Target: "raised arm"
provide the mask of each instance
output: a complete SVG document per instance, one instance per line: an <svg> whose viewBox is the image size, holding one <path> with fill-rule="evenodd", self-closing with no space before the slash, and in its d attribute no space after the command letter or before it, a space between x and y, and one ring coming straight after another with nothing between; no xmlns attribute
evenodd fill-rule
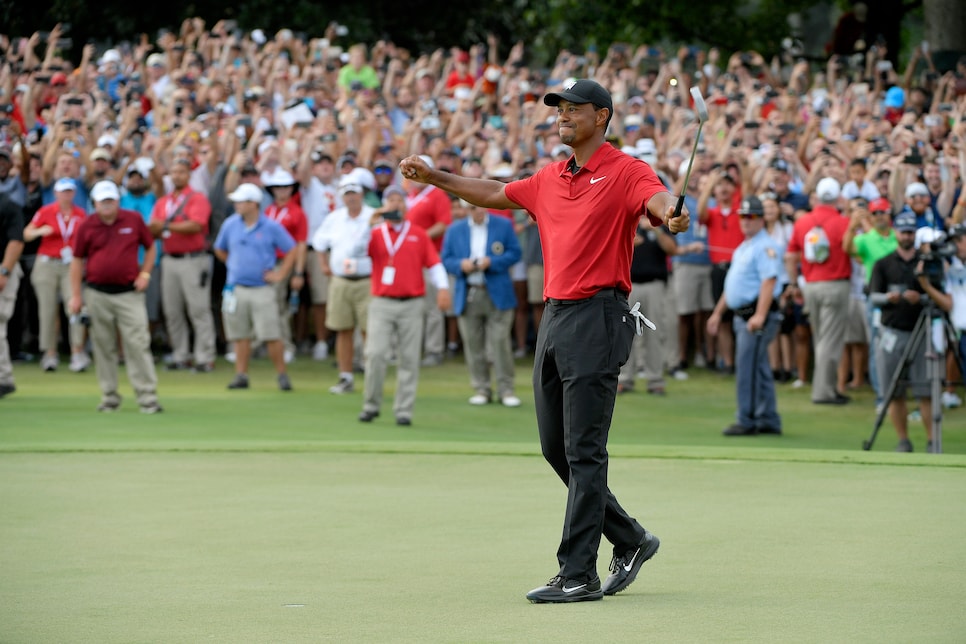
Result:
<svg viewBox="0 0 966 644"><path fill-rule="evenodd" d="M411 180L436 186L469 202L481 207L499 209L508 209L521 207L506 196L504 183L495 180L467 178L454 174L432 169L418 156L411 156L401 160L400 167L403 176Z"/></svg>

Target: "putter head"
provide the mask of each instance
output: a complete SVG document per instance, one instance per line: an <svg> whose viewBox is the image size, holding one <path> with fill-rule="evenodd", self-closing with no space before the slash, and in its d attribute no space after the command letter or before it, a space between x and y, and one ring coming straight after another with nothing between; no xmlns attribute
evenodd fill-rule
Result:
<svg viewBox="0 0 966 644"><path fill-rule="evenodd" d="M706 104L699 88L695 86L690 89L690 93L694 102L695 109L697 113L699 122L703 123L708 120L709 116Z"/></svg>

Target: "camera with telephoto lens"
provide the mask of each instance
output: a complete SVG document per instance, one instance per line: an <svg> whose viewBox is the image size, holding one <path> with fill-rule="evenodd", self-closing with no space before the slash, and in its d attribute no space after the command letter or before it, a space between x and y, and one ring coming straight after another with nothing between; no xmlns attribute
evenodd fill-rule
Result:
<svg viewBox="0 0 966 644"><path fill-rule="evenodd" d="M945 233L939 233L939 236L926 246L924 245L925 250L920 252L920 258L923 264L923 268L920 274L927 277L931 284L939 288L943 282L945 275L944 263L956 256L957 249L955 243L947 237Z"/></svg>

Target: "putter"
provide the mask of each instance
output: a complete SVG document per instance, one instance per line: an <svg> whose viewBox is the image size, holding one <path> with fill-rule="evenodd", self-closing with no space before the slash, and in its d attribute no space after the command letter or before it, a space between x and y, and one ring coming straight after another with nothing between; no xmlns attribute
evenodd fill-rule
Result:
<svg viewBox="0 0 966 644"><path fill-rule="evenodd" d="M682 210L690 176L700 137L702 128L704 124L709 118L706 104L698 87L691 87L690 92L693 99L698 118L699 126L695 137L694 144L687 168L685 180L678 200L672 218L680 216Z"/></svg>

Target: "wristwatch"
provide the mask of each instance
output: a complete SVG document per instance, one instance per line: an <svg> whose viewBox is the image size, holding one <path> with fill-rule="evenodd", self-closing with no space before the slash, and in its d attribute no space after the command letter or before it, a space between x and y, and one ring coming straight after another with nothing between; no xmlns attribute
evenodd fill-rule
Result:
<svg viewBox="0 0 966 644"><path fill-rule="evenodd" d="M11 272L11 271L4 266L0 266L0 276L6 277L10 276Z"/></svg>

